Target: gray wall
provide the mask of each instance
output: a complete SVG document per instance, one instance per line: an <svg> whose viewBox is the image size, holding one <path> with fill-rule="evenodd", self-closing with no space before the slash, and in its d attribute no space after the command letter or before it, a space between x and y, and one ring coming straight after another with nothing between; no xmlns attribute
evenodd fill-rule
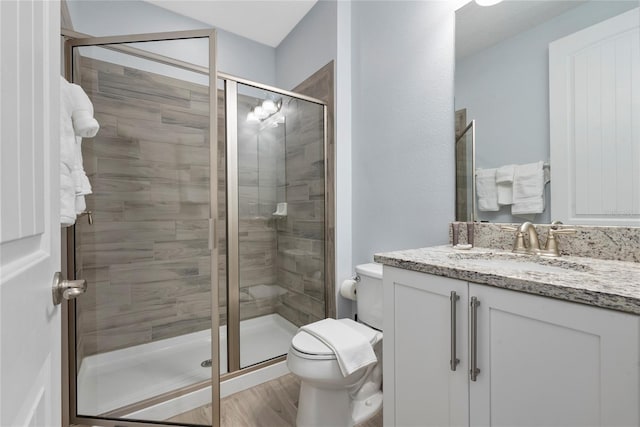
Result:
<svg viewBox="0 0 640 427"><path fill-rule="evenodd" d="M476 119L476 155L477 167L488 168L514 163L518 164L549 160L549 102L548 79L548 43L637 6L638 2L594 1L573 9L523 33L461 60L456 63L455 85L456 109L467 108L467 121ZM479 212L479 218L497 222L519 222L518 218L512 219L508 205L497 212ZM547 208L535 218L535 222L547 223L551 221L549 210L549 191L546 190Z"/></svg>
<svg viewBox="0 0 640 427"><path fill-rule="evenodd" d="M337 40L337 2L333 1L321 0L311 9L303 19L289 34L276 49L276 79L278 87L289 90L297 86L320 68L336 58Z"/></svg>
<svg viewBox="0 0 640 427"><path fill-rule="evenodd" d="M447 243L447 225L454 217L454 129L453 122L454 12L455 2L370 2L352 2L352 81L353 253L353 264L370 262L375 252L427 246Z"/></svg>
<svg viewBox="0 0 640 427"><path fill-rule="evenodd" d="M335 264L336 274L336 309L337 317L353 317L354 305L351 301L339 296L339 287L342 281L348 278L353 270L352 261L352 177L351 169L352 161L352 150L351 143L352 137L351 94L352 89L351 62L351 2L337 2L337 44L335 74L335 141L336 171L335 175L336 213L335 234L336 246Z"/></svg>

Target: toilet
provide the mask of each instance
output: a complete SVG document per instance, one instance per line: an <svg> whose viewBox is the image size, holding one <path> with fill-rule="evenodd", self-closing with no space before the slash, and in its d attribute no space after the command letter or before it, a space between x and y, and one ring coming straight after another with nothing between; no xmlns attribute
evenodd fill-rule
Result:
<svg viewBox="0 0 640 427"><path fill-rule="evenodd" d="M371 337L370 341L377 358L377 363L360 369L345 377L342 374L335 355L331 349L315 337L304 331L299 331L292 339L287 358L288 369L301 380L296 423L297 427L350 427L365 421L376 414L382 406L382 264L372 263L357 266L356 270L359 280L356 286L357 322L350 319L338 319L342 324Z"/></svg>

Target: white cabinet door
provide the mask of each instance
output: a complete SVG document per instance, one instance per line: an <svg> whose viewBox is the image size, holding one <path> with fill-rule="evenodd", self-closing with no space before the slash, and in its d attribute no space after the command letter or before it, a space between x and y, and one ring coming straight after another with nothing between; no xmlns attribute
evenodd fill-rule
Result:
<svg viewBox="0 0 640 427"><path fill-rule="evenodd" d="M60 270L60 228L57 198L58 194L59 52L59 1L0 1L0 273L0 426L55 426L61 424L61 399L60 308L53 305L51 289L54 271Z"/></svg>
<svg viewBox="0 0 640 427"><path fill-rule="evenodd" d="M480 372L476 382L470 382L470 418L472 426L640 426L639 408L640 394L639 316L479 285L469 284L469 297L477 297L480 303L477 319L478 365Z"/></svg>
<svg viewBox="0 0 640 427"><path fill-rule="evenodd" d="M468 411L467 282L392 268L384 266L385 306L392 308L385 312L384 365L383 370L385 377L385 425L402 426L457 426L468 425ZM459 298L456 303L456 358L460 360L454 372L450 365L452 350L452 306L450 298L453 291Z"/></svg>

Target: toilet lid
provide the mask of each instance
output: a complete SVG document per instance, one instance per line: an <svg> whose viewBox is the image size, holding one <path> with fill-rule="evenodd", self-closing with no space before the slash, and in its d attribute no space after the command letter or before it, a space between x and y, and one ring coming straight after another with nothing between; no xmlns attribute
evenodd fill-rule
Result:
<svg viewBox="0 0 640 427"><path fill-rule="evenodd" d="M304 331L299 331L293 338L291 343L292 347L299 351L307 354L328 356L333 355L333 351L327 346L323 343L311 335Z"/></svg>
<svg viewBox="0 0 640 427"><path fill-rule="evenodd" d="M312 355L329 356L334 355L333 351L326 345L315 337L304 331L300 331L292 338L291 346L300 352ZM375 344L380 340L381 333L370 333L374 330L365 325L356 322L350 319L338 319L338 321L362 333L366 336L371 336L370 341L371 345Z"/></svg>

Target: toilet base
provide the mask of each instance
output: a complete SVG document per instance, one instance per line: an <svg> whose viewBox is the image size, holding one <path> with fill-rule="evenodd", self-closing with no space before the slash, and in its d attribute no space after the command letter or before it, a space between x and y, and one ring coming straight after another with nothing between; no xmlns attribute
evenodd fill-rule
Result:
<svg viewBox="0 0 640 427"><path fill-rule="evenodd" d="M353 405L352 416L354 424L361 424L377 414L379 410L381 410L383 403L383 395L382 391L378 391L373 395L366 399L362 400L354 400Z"/></svg>
<svg viewBox="0 0 640 427"><path fill-rule="evenodd" d="M302 380L299 397L296 424L297 427L317 427L338 426L351 427L354 425L352 420L351 401L347 389L324 389L312 386Z"/></svg>
<svg viewBox="0 0 640 427"><path fill-rule="evenodd" d="M303 381L301 385L296 422L296 427L326 427L330 426L349 427L362 423L374 416L382 408L383 400L383 391L378 391L366 399L358 400L351 399L349 393L346 389L324 389L310 386Z"/></svg>

